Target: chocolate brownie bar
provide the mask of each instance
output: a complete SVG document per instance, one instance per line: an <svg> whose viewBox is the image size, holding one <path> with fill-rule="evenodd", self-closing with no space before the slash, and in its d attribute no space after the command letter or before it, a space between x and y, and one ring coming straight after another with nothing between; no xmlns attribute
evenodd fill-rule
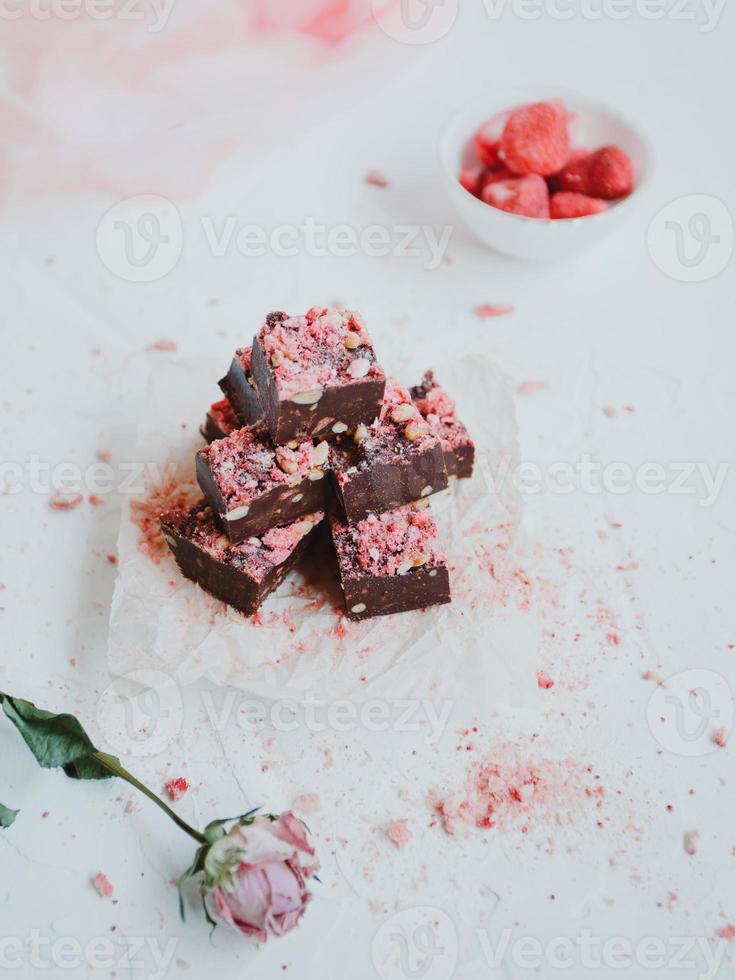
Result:
<svg viewBox="0 0 735 980"><path fill-rule="evenodd" d="M200 428L202 436L209 442L226 437L234 431L241 427L230 402L226 397L212 404L206 416L205 422Z"/></svg>
<svg viewBox="0 0 735 980"><path fill-rule="evenodd" d="M313 435L327 436L353 430L360 422L370 422L378 415L385 386L385 373L376 361L372 343L361 317L356 312L314 307L303 316L290 316L282 312L270 313L254 341L252 357L252 376L273 442L279 444Z"/></svg>
<svg viewBox="0 0 735 980"><path fill-rule="evenodd" d="M447 565L439 544L437 528L430 511L428 501L419 501L379 515L372 515L354 525L345 524L340 517L331 512L330 521L333 542L338 562L348 618L356 620L406 611L449 602L451 598Z"/></svg>
<svg viewBox="0 0 735 980"><path fill-rule="evenodd" d="M267 531L260 537L252 537L234 546L218 527L211 509L203 501L187 512L171 511L160 517L163 534L183 575L217 598L246 614L254 613L270 593L279 585L307 548L324 516L323 512L317 512L288 525Z"/></svg>
<svg viewBox="0 0 735 980"><path fill-rule="evenodd" d="M475 456L475 447L467 429L456 415L456 403L436 381L432 370L428 370L424 375L420 385L411 388L411 396L416 406L434 434L439 437L444 453L449 477L466 478L472 475Z"/></svg>
<svg viewBox="0 0 735 980"><path fill-rule="evenodd" d="M448 475L440 441L422 418L407 391L389 378L379 418L370 425L359 424L352 436L340 436L333 445L330 457L335 490L349 524L360 521L370 513L380 513L430 495L448 487Z"/></svg>
<svg viewBox="0 0 735 980"><path fill-rule="evenodd" d="M263 422L239 429L229 436L199 450L196 455L197 478L202 491L229 538L234 543L323 508L327 481L329 447L326 441L316 446L310 441L274 447L269 439Z"/></svg>
<svg viewBox="0 0 735 980"><path fill-rule="evenodd" d="M219 385L225 396L230 402L241 425L252 425L263 417L263 412L252 379L251 371L252 353L252 347L237 348L227 375L219 381Z"/></svg>

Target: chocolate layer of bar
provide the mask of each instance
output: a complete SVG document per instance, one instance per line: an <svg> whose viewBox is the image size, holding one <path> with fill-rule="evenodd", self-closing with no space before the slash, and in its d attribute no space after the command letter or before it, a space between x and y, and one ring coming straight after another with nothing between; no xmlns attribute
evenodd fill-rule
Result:
<svg viewBox="0 0 735 980"><path fill-rule="evenodd" d="M263 417L263 412L252 379L251 371L252 347L237 348L227 375L219 381L219 385L224 394L231 404L242 426L253 424Z"/></svg>
<svg viewBox="0 0 735 980"><path fill-rule="evenodd" d="M330 457L335 490L349 524L360 521L370 513L379 513L433 494L448 487L448 475L440 439L432 433L412 402L408 392L391 379L387 383L380 417L369 426L360 425L352 436L341 436L334 443Z"/></svg>
<svg viewBox="0 0 735 980"><path fill-rule="evenodd" d="M312 435L329 436L354 429L360 422L370 422L378 415L385 385L385 374L376 361L372 342L358 313L315 307L304 316L289 316L283 312L270 313L254 341L252 359L252 376L272 439L277 444Z"/></svg>
<svg viewBox="0 0 735 980"><path fill-rule="evenodd" d="M422 416L427 422L433 433L439 437L445 457L449 477L466 478L472 475L475 456L475 447L467 429L457 417L455 402L437 382L432 371L428 370L424 375L420 384L411 389L411 396Z"/></svg>
<svg viewBox="0 0 735 980"><path fill-rule="evenodd" d="M241 426L228 399L224 398L212 404L206 416L205 422L200 428L202 436L209 442L226 437Z"/></svg>
<svg viewBox="0 0 735 980"><path fill-rule="evenodd" d="M238 545L232 545L216 524L212 510L201 502L188 512L174 511L162 515L161 523L163 534L183 575L220 600L248 615L254 613L265 599L282 581L310 544L324 515L319 511L287 526L268 531L261 538L253 537Z"/></svg>
<svg viewBox="0 0 735 980"><path fill-rule="evenodd" d="M447 565L439 544L437 529L427 501L405 506L378 516L374 515L353 525L348 525L335 513L330 513L330 523L348 617L356 620L412 610L449 602L451 598Z"/></svg>
<svg viewBox="0 0 735 980"><path fill-rule="evenodd" d="M329 448L327 442L316 446L310 441L275 448L270 441L264 423L238 429L225 439L216 440L196 453L197 478L202 491L229 538L234 543L323 508L328 481L323 478L327 475Z"/></svg>

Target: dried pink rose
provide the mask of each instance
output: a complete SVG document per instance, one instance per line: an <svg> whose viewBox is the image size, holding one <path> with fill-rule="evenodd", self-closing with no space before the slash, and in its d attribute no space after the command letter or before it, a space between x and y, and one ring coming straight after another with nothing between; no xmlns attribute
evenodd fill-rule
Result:
<svg viewBox="0 0 735 980"><path fill-rule="evenodd" d="M206 856L204 868L205 877L204 884L205 896L210 912L240 933L265 942L269 936L282 936L297 926L311 896L305 882L318 871L319 864L304 825L289 811L277 817L257 816L250 823L240 822L211 845Z"/></svg>

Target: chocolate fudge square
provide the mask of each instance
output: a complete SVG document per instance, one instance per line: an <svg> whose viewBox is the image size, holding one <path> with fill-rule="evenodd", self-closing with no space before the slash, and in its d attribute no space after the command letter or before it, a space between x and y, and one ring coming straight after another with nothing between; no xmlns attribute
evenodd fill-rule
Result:
<svg viewBox="0 0 735 980"><path fill-rule="evenodd" d="M252 376L272 439L277 445L311 436L328 436L352 430L361 422L370 422L378 415L385 386L385 375L375 358L372 342L358 313L324 308L313 308L303 316L290 316L282 312L270 313L254 341L252 357Z"/></svg>
<svg viewBox="0 0 735 980"><path fill-rule="evenodd" d="M252 353L252 347L237 348L227 375L219 381L219 386L230 403L241 425L250 425L260 420L264 415L252 379L251 371Z"/></svg>
<svg viewBox="0 0 735 980"><path fill-rule="evenodd" d="M168 512L161 517L162 533L183 575L194 582L211 595L246 614L253 614L266 598L282 581L311 543L324 516L323 512L314 513L288 525L267 531L260 537L252 537L234 546L218 527L211 509L203 501L188 512L176 511Z"/></svg>
<svg viewBox="0 0 735 980"><path fill-rule="evenodd" d="M429 370L424 374L420 385L411 388L411 396L416 406L434 434L439 437L444 453L449 477L467 478L472 475L475 456L475 447L467 429L456 415L456 404L449 394L439 385L434 376L433 371Z"/></svg>
<svg viewBox="0 0 735 980"><path fill-rule="evenodd" d="M200 428L202 436L209 442L224 438L239 428L241 424L237 418L230 402L226 397L211 405L204 423Z"/></svg>
<svg viewBox="0 0 735 980"><path fill-rule="evenodd" d="M379 418L370 425L359 424L352 436L340 436L333 445L330 455L334 487L347 521L353 523L362 520L370 513L380 513L441 491L448 486L448 476L441 442L421 416L406 390L390 379L387 384Z"/></svg>
<svg viewBox="0 0 735 980"><path fill-rule="evenodd" d="M450 602L451 598L447 564L439 544L437 528L430 511L428 501L421 501L378 515L372 515L353 525L346 524L339 515L330 512L331 533L338 562L348 618L355 620L407 611Z"/></svg>
<svg viewBox="0 0 735 980"><path fill-rule="evenodd" d="M238 543L278 525L290 523L297 518L324 508L329 450L327 442L315 446L310 440L279 447L273 447L263 422L244 427L198 451L196 455L196 471L200 488L231 542Z"/></svg>

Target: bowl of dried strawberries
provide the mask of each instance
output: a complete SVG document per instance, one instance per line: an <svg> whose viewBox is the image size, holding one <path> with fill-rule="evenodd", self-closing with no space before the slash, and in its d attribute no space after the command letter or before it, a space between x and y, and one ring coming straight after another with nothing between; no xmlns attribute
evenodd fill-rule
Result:
<svg viewBox="0 0 735 980"><path fill-rule="evenodd" d="M653 153L642 129L615 109L576 92L545 86L521 86L500 90L474 101L452 117L440 139L440 158L449 193L462 220L484 243L503 253L519 258L546 260L565 258L599 242L628 216L652 173Z"/></svg>

